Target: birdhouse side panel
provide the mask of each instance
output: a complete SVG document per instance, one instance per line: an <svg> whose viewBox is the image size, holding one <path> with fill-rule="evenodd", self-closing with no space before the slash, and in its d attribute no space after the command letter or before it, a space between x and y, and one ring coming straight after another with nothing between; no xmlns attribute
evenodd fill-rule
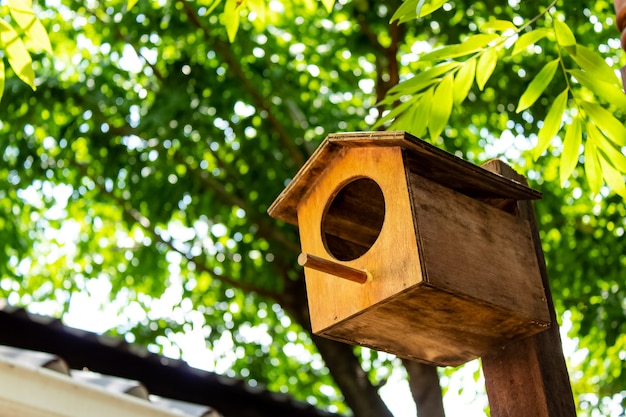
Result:
<svg viewBox="0 0 626 417"><path fill-rule="evenodd" d="M432 285L463 296L469 296L486 303L508 309L518 315L539 323L539 328L543 329L550 320L538 264L527 221L435 183L412 173L410 179L413 208L417 226L426 279Z"/></svg>
<svg viewBox="0 0 626 417"><path fill-rule="evenodd" d="M303 252L370 273L372 278L364 284L348 281L328 273L305 267L305 273L311 320L313 331L318 332L343 320L412 286L422 282L420 259L418 253L409 197L407 180L400 148L351 148L339 158L335 158L324 171L298 207L298 221ZM369 185L353 192L344 192L352 184L372 184L381 194L377 197ZM370 209L378 212L383 211L381 224L371 220L367 213ZM334 204L338 199L342 199L336 210ZM351 247L351 250L340 250L342 246ZM375 198L382 198L383 202L375 202Z"/></svg>

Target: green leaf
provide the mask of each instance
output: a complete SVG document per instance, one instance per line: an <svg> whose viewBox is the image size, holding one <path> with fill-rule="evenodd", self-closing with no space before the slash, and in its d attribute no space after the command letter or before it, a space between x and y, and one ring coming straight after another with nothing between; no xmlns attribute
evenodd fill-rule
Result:
<svg viewBox="0 0 626 417"><path fill-rule="evenodd" d="M481 25L480 30L482 32L489 30L493 30L503 32L508 30L512 30L517 31L517 27L510 21L506 20L491 20Z"/></svg>
<svg viewBox="0 0 626 417"><path fill-rule="evenodd" d="M239 6L242 4L237 0L227 0L224 10L223 15L223 23L226 28L228 37L231 44L235 40L238 29L240 22L240 11Z"/></svg>
<svg viewBox="0 0 626 417"><path fill-rule="evenodd" d="M381 126L385 123L391 120L405 111L412 105L414 105L421 96L415 96L411 98L411 99L401 103L392 109L387 113L383 116L374 124L373 129L375 129Z"/></svg>
<svg viewBox="0 0 626 417"><path fill-rule="evenodd" d="M621 82L614 71L604 60L601 56L594 51L582 45L575 45L575 48L567 48L571 53L570 55L575 62L592 77L596 77L604 81L615 85L620 88L622 88Z"/></svg>
<svg viewBox="0 0 626 417"><path fill-rule="evenodd" d="M127 10L131 10L136 4L138 0L128 0L127 3Z"/></svg>
<svg viewBox="0 0 626 417"><path fill-rule="evenodd" d="M402 114L397 117L389 127L389 130L398 130L410 132L415 132L417 123L416 122L416 116L419 103L414 103L407 108Z"/></svg>
<svg viewBox="0 0 626 417"><path fill-rule="evenodd" d="M444 5L448 0L429 0L431 1L426 1L425 5L421 8L420 13L420 14L416 16L420 18L426 16L436 11Z"/></svg>
<svg viewBox="0 0 626 417"><path fill-rule="evenodd" d="M533 79L529 84L520 98L516 111L518 113L530 107L540 96L545 90L554 77L560 60L557 58L547 63Z"/></svg>
<svg viewBox="0 0 626 417"><path fill-rule="evenodd" d="M536 146L533 150L533 157L536 161L548 147L551 141L557 134L560 128L562 120L566 107L569 90L565 89L555 100L549 110L544 121L543 125L538 134L538 142Z"/></svg>
<svg viewBox="0 0 626 417"><path fill-rule="evenodd" d="M570 74L575 77L578 82L590 90L608 103L614 105L623 112L626 112L626 95L622 89L617 85L605 81L597 76L591 76L584 71L574 69L569 70Z"/></svg>
<svg viewBox="0 0 626 417"><path fill-rule="evenodd" d="M605 155L608 162L614 167L620 171L626 173L626 156L609 141L597 128L598 127L589 122L587 126L588 130L588 141L591 141L599 152Z"/></svg>
<svg viewBox="0 0 626 417"><path fill-rule="evenodd" d="M399 23L403 23L410 20L414 19L417 17L416 13L416 9L418 4L418 0L405 0L396 11L390 19L390 23L393 23L395 21L399 21Z"/></svg>
<svg viewBox="0 0 626 417"><path fill-rule="evenodd" d="M466 51L476 52L480 50L491 42L497 39L502 38L502 36L497 34L477 34L467 37L459 46L459 52L463 52L465 54L470 53Z"/></svg>
<svg viewBox="0 0 626 417"><path fill-rule="evenodd" d="M453 85L454 81L453 74L449 73L444 77L442 81L437 87L434 92L432 102L429 125L430 136L433 141L437 139L443 131L449 119L451 113L453 102Z"/></svg>
<svg viewBox="0 0 626 417"><path fill-rule="evenodd" d="M554 22L554 29L557 41L558 44L563 47L572 46L576 44L576 40L574 34L566 23L555 19Z"/></svg>
<svg viewBox="0 0 626 417"><path fill-rule="evenodd" d="M424 90L429 87L441 81L441 78L427 79L429 78L423 79L423 78L416 80L417 82L411 84L410 88L402 89L396 89L396 87L404 87L403 84L407 83L415 78L414 77L397 85L391 90L387 94L384 99L379 102L378 105L390 105L398 100L404 96L416 94L420 94Z"/></svg>
<svg viewBox="0 0 626 417"><path fill-rule="evenodd" d="M332 12L334 8L335 0L322 0L323 5L325 6L326 10L329 14L332 13Z"/></svg>
<svg viewBox="0 0 626 417"><path fill-rule="evenodd" d="M389 96L396 97L390 101L392 102L400 96L413 94L424 89L436 81L439 76L448 72L462 64L459 62L451 61L432 67L425 71L418 73L413 77L400 83L389 90L387 96L384 100L386 102Z"/></svg>
<svg viewBox="0 0 626 417"><path fill-rule="evenodd" d="M515 43L515 45L511 54L512 56L528 50L526 49L551 33L548 29L536 29L520 36Z"/></svg>
<svg viewBox="0 0 626 417"><path fill-rule="evenodd" d="M469 93L475 77L476 59L472 58L464 63L457 73L454 84L454 103L458 105L463 102Z"/></svg>
<svg viewBox="0 0 626 417"><path fill-rule="evenodd" d="M212 3L211 3L206 6L207 8L206 16L207 15L208 15L223 1L221 0L213 0Z"/></svg>
<svg viewBox="0 0 626 417"><path fill-rule="evenodd" d="M593 124L588 123L588 142L594 146L603 176L607 183L614 191L626 198L626 185L624 181L624 173L626 173L626 157L607 140Z"/></svg>
<svg viewBox="0 0 626 417"><path fill-rule="evenodd" d="M570 176L578 162L579 153L582 142L582 131L581 120L578 116L573 119L571 124L567 126L565 136L564 138L563 151L560 158L560 180L562 186Z"/></svg>
<svg viewBox="0 0 626 417"><path fill-rule="evenodd" d="M426 0L419 0L416 6L416 16L419 17L421 16L421 12Z"/></svg>
<svg viewBox="0 0 626 417"><path fill-rule="evenodd" d="M32 0L7 0L7 4L11 10L12 9L23 11L28 11L32 9Z"/></svg>
<svg viewBox="0 0 626 417"><path fill-rule="evenodd" d="M265 0L248 0L248 6L252 12L253 10L261 23L265 23L266 19L266 5ZM332 7L330 12L329 10L329 14L332 10Z"/></svg>
<svg viewBox="0 0 626 417"><path fill-rule="evenodd" d="M609 112L599 105L599 104L586 101L580 101L582 108L602 132L618 146L626 146L626 127Z"/></svg>
<svg viewBox="0 0 626 417"><path fill-rule="evenodd" d="M491 76L496 66L498 58L496 48L490 48L485 50L483 54L479 58L476 70L476 80L478 87L482 91L486 83Z"/></svg>
<svg viewBox="0 0 626 417"><path fill-rule="evenodd" d="M42 50L52 55L53 53L48 35L42 23L37 19L32 10L25 8L25 5L20 4L14 0L10 0L9 3L9 9L12 16L23 31L31 45L30 49L38 51Z"/></svg>
<svg viewBox="0 0 626 417"><path fill-rule="evenodd" d="M2 60L0 60L0 101L2 97L4 92L5 80L5 68L4 61Z"/></svg>
<svg viewBox="0 0 626 417"><path fill-rule="evenodd" d="M390 130L395 126L399 126L413 133L419 137L423 136L426 132L430 116L434 88L430 88L423 93L399 105L386 114L374 124L373 129L377 129L385 123L395 117L405 119L397 124L395 120L391 125ZM413 119L408 119L408 117L413 117Z"/></svg>
<svg viewBox="0 0 626 417"><path fill-rule="evenodd" d="M400 23L404 23L408 21L427 16L440 8L445 4L447 0L406 0L396 11L390 20L390 24L397 20Z"/></svg>
<svg viewBox="0 0 626 417"><path fill-rule="evenodd" d="M4 46L8 59L10 65L17 75L21 79L35 91L36 88L34 81L35 77L32 67L32 61L27 49L15 30L6 22L0 18L0 45Z"/></svg>
<svg viewBox="0 0 626 417"><path fill-rule="evenodd" d="M424 95L420 95L418 99L413 101L400 116L399 115L389 127L389 130L404 130L409 132L418 137L423 137L426 133L431 110L433 88L428 91Z"/></svg>
<svg viewBox="0 0 626 417"><path fill-rule="evenodd" d="M42 24L39 20L35 20L30 28L25 32L29 39L33 45L33 50L42 50L46 52L51 55L53 55L52 47L46 30Z"/></svg>
<svg viewBox="0 0 626 417"><path fill-rule="evenodd" d="M421 98L415 107L415 110L413 124L410 131L415 133L419 137L423 137L426 135L428 122L430 119L430 115L432 107L432 101L434 88L431 88L421 95Z"/></svg>
<svg viewBox="0 0 626 417"><path fill-rule="evenodd" d="M412 123L411 115L414 111L414 107L409 107L406 111L394 119L387 129L391 131L409 131L410 127Z"/></svg>
<svg viewBox="0 0 626 417"><path fill-rule="evenodd" d="M419 56L420 61L433 61L452 58L463 55L456 54L458 44L454 44L452 45L448 45L438 48Z"/></svg>
<svg viewBox="0 0 626 417"><path fill-rule="evenodd" d="M602 185L602 175L601 168L599 163L596 149L592 142L588 141L585 145L584 157L585 159L585 171L588 183L589 183L592 193L598 194Z"/></svg>
<svg viewBox="0 0 626 417"><path fill-rule="evenodd" d="M602 174L607 183L612 190L626 199L626 183L623 174L617 170L600 154L598 154Z"/></svg>
<svg viewBox="0 0 626 417"><path fill-rule="evenodd" d="M500 35L494 34L478 34L468 37L466 40L459 44L451 45L440 48L421 56L420 55L420 60L426 61L429 60L433 61L436 60L450 59L470 54L481 50L492 41L500 37Z"/></svg>

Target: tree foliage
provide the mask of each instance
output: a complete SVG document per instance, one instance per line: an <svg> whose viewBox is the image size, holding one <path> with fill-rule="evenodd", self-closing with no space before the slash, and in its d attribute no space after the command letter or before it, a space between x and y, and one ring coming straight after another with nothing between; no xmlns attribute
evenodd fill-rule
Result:
<svg viewBox="0 0 626 417"><path fill-rule="evenodd" d="M575 35L566 22L564 15L554 8L556 0L542 12L526 21L518 16L519 26L511 20L488 19L478 27L479 33L465 35L460 43L442 46L419 56L425 70L394 87L382 102L395 108L379 120L375 126L381 126L391 120L390 128L402 128L425 136L427 129L432 141L441 135L452 113L453 103L460 106L467 99L474 81L480 91L484 89L500 60L522 63L525 58L536 54L535 50L550 50L543 59L545 64L529 81L516 106L516 113L527 111L544 93L550 84L559 81L561 92L557 94L540 124L532 155L536 161L546 150L560 131L565 131L560 167L560 181L565 183L573 171L581 153L581 146L584 142L585 174L593 193L599 193L604 180L619 195L626 197L624 178L626 174L626 156L620 151L626 144L626 128L620 120L626 112L626 99L621 82L615 72L595 50L577 42ZM424 16L421 12L423 1L407 0L392 17L392 21L403 21ZM416 117L416 108L427 113L428 117L422 118ZM433 2L429 14L446 2ZM551 43L542 48L537 45L544 39ZM554 80L558 72L560 80Z"/></svg>
<svg viewBox="0 0 626 417"><path fill-rule="evenodd" d="M621 54L609 2L599 1L590 6L564 1L542 6L514 1L447 2L439 1L282 1L65 1L36 7L37 19L47 30L54 53L33 53L16 65L8 46L36 37L12 10L0 19L18 35L2 39L7 78L0 107L0 145L3 161L0 171L0 293L11 302L64 315L83 297L107 297L101 308L115 311L121 318L111 332L170 354L186 355L178 346L185 334L200 332L212 350L223 353L231 368L224 371L324 407L361 416L390 415L377 392L399 361L387 355L319 339L310 333L302 274L295 262L299 247L295 228L269 219L265 210L327 133L383 127L408 130L477 164L491 157L504 157L527 175L545 197L536 206L557 309L565 314L578 349L569 366L582 415L619 409L626 383L622 363L626 355L625 202L609 190L624 195L624 100L614 72ZM33 7L20 3L24 15Z"/></svg>

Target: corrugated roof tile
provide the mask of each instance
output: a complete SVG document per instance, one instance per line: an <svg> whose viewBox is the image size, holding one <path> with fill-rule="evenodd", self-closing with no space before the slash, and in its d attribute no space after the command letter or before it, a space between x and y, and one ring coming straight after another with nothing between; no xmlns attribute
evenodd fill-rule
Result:
<svg viewBox="0 0 626 417"><path fill-rule="evenodd" d="M0 331L0 344L16 346L32 350L43 350L56 353L63 358L69 367L76 368L88 367L99 371L141 380L151 394L158 394L164 397L174 397L189 403L193 401L211 405L216 408L195 404L213 414L199 414L204 417L215 417L215 408L227 417L259 416L322 417L332 417L337 415L316 408L308 403L296 400L288 394L270 392L266 387L259 385L252 387L242 379L229 377L193 368L182 360L166 358L148 351L145 347L129 344L123 339L118 339L64 326L60 320L28 313L22 308L10 306L0 300L0 329L10 329L6 331Z"/></svg>

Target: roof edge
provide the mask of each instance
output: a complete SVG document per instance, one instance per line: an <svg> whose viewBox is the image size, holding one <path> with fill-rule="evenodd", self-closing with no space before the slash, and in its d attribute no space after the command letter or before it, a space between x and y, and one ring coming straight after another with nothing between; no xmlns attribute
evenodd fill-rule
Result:
<svg viewBox="0 0 626 417"><path fill-rule="evenodd" d="M339 155L339 151L342 145L336 145L329 140L329 134L311 156L299 170L286 187L275 200L268 209L268 213L270 216L294 225L298 225L297 214L297 203L302 200L315 185L319 177L319 173L325 169L325 166L318 166L318 161L323 160L328 164Z"/></svg>
<svg viewBox="0 0 626 417"><path fill-rule="evenodd" d="M472 197L479 198L498 198L514 200L532 200L541 198L541 193L521 183L490 171L438 148L404 131L372 131L368 132L350 132L329 134L272 204L268 210L269 215L297 226L297 207L299 203L315 185L320 174L329 164L334 159L341 155L343 149L358 147L399 147L405 150L411 162L411 170L428 179Z"/></svg>

